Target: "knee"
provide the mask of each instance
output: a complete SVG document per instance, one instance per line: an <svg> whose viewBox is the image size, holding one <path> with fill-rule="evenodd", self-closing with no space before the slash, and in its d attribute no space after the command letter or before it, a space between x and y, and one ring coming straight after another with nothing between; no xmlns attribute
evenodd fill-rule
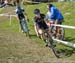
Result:
<svg viewBox="0 0 75 63"><path fill-rule="evenodd" d="M40 35L44 32L40 29L39 28L38 32Z"/></svg>

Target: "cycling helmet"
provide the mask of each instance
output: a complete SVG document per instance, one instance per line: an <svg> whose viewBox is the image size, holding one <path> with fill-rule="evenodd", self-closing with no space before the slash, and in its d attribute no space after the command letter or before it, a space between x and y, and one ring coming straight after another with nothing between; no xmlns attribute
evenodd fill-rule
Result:
<svg viewBox="0 0 75 63"><path fill-rule="evenodd" d="M50 9L53 5L54 4L48 4L48 5Z"/></svg>
<svg viewBox="0 0 75 63"><path fill-rule="evenodd" d="M34 12L34 14L39 14L40 12L40 10L39 9L35 9Z"/></svg>

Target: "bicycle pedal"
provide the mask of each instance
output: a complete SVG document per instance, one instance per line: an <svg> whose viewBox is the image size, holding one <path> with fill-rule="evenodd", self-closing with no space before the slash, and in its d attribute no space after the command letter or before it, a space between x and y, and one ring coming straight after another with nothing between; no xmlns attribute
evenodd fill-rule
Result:
<svg viewBox="0 0 75 63"><path fill-rule="evenodd" d="M52 45L55 47L56 47L56 45Z"/></svg>

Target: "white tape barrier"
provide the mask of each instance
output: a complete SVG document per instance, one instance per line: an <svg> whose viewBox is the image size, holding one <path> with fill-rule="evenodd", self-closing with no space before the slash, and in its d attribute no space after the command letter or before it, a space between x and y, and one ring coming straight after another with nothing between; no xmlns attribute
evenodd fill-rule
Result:
<svg viewBox="0 0 75 63"><path fill-rule="evenodd" d="M71 47L75 48L75 44L74 43L70 43L70 42L60 40L52 38L53 40L59 42L57 43L61 43Z"/></svg>
<svg viewBox="0 0 75 63"><path fill-rule="evenodd" d="M3 16L10 17L10 20L9 25L11 25L11 17L18 17L16 15L12 15L6 14L0 14L0 16Z"/></svg>
<svg viewBox="0 0 75 63"><path fill-rule="evenodd" d="M12 10L12 12L5 13L5 14L9 14L16 11L17 10Z"/></svg>
<svg viewBox="0 0 75 63"><path fill-rule="evenodd" d="M75 29L75 26L71 26L63 25L58 25L54 24L51 26L56 26L60 27L67 28ZM16 15L4 14L0 14L0 16L10 16L10 20L11 18L12 17L18 17Z"/></svg>
<svg viewBox="0 0 75 63"><path fill-rule="evenodd" d="M16 15L12 15L6 14L0 14L0 16L5 16L10 17L9 25L11 26L11 18L14 17L18 17ZM20 28L20 24L19 27L19 33L21 29ZM17 19L18 21L18 18Z"/></svg>
<svg viewBox="0 0 75 63"><path fill-rule="evenodd" d="M75 26L71 26L63 25L58 25L55 24L51 26L56 26L60 27L67 28L75 29Z"/></svg>
<svg viewBox="0 0 75 63"><path fill-rule="evenodd" d="M0 16L7 16L16 17L16 15L4 14L0 14Z"/></svg>
<svg viewBox="0 0 75 63"><path fill-rule="evenodd" d="M68 42L56 39L52 38L53 40L59 42L57 43L61 43L71 47L74 47L75 49L75 44L73 43ZM65 28L68 28L75 29L75 26L71 26L63 25L58 25L54 24L53 26L57 26ZM4 14L0 14L0 16L9 16L10 17L10 21L9 25L11 25L11 17L18 17L16 15L12 15ZM19 29L20 31L20 28Z"/></svg>
<svg viewBox="0 0 75 63"><path fill-rule="evenodd" d="M40 2L29 1L25 1L26 3L30 3L37 4L42 3ZM23 0L22 4L24 2Z"/></svg>

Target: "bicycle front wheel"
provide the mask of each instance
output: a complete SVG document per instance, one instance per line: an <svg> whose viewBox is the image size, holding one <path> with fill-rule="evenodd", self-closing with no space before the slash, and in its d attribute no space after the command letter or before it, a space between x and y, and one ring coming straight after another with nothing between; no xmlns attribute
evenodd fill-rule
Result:
<svg viewBox="0 0 75 63"><path fill-rule="evenodd" d="M49 46L52 50L54 54L57 58L60 58L59 53L58 55L57 51L55 47L57 45L55 45L53 40L51 36L49 35L48 39L49 37L49 42L50 46Z"/></svg>

